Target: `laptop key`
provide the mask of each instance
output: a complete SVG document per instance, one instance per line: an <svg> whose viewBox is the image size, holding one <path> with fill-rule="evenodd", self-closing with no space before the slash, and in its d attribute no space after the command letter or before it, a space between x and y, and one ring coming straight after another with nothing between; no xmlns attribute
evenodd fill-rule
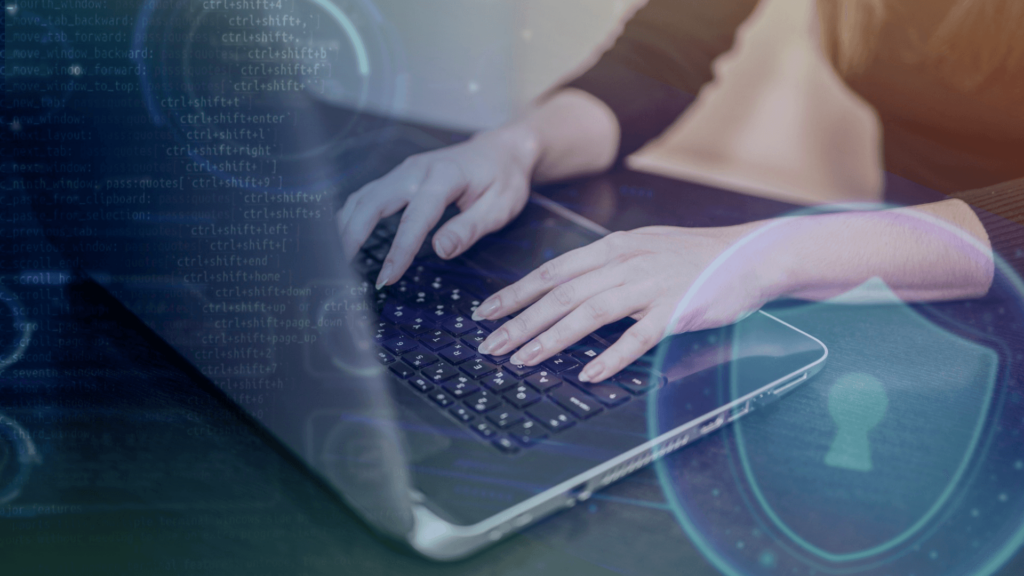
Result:
<svg viewBox="0 0 1024 576"><path fill-rule="evenodd" d="M470 359L475 355L475 351L461 343L457 343L444 349L439 354L440 356L452 364L457 365Z"/></svg>
<svg viewBox="0 0 1024 576"><path fill-rule="evenodd" d="M435 330L419 337L419 341L425 346L432 351L437 351L456 341L446 333L440 330Z"/></svg>
<svg viewBox="0 0 1024 576"><path fill-rule="evenodd" d="M433 322L425 318L417 316L408 323L401 325L401 330L411 336L417 337L432 330L434 326Z"/></svg>
<svg viewBox="0 0 1024 576"><path fill-rule="evenodd" d="M417 342L411 338L404 336L400 336L387 341L383 345L387 350L396 355L401 355L414 349L418 346Z"/></svg>
<svg viewBox="0 0 1024 576"><path fill-rule="evenodd" d="M543 362L542 365L549 370L557 374L576 367L580 365L579 362L570 356L563 354L556 354L556 355Z"/></svg>
<svg viewBox="0 0 1024 576"><path fill-rule="evenodd" d="M486 377L481 381L486 387L494 392L501 392L519 384L519 380L502 371L501 371Z"/></svg>
<svg viewBox="0 0 1024 576"><path fill-rule="evenodd" d="M468 317L459 315L448 319L441 324L441 328L453 336L460 337L470 332L474 331L477 327L475 323L471 321Z"/></svg>
<svg viewBox="0 0 1024 576"><path fill-rule="evenodd" d="M527 383L540 392L544 392L561 384L563 380L545 369L526 378L526 383Z"/></svg>
<svg viewBox="0 0 1024 576"><path fill-rule="evenodd" d="M480 386L464 375L460 375L445 382L441 385L445 390L455 398L460 399L468 397L480 389Z"/></svg>
<svg viewBox="0 0 1024 576"><path fill-rule="evenodd" d="M460 374L456 368L442 361L434 365L423 370L422 374L427 377L432 381L436 383L443 382Z"/></svg>
<svg viewBox="0 0 1024 576"><path fill-rule="evenodd" d="M462 341L475 350L477 349L490 333L488 331L478 327L478 328L463 336Z"/></svg>
<svg viewBox="0 0 1024 576"><path fill-rule="evenodd" d="M475 419L474 414L464 407L460 406L455 406L448 411L459 420L463 422L469 422Z"/></svg>
<svg viewBox="0 0 1024 576"><path fill-rule="evenodd" d="M494 411L487 415L487 419L491 421L496 427L503 429L507 428L523 420L525 417L522 412L513 409L506 406Z"/></svg>
<svg viewBox="0 0 1024 576"><path fill-rule="evenodd" d="M412 377L408 381L412 386L421 392L426 392L430 391L433 387L429 380L420 376Z"/></svg>
<svg viewBox="0 0 1024 576"><path fill-rule="evenodd" d="M643 394L662 384L665 378L652 372L625 370L611 377L611 380L631 393L637 395Z"/></svg>
<svg viewBox="0 0 1024 576"><path fill-rule="evenodd" d="M479 358L475 358L461 365L460 369L468 374L475 379L478 379L489 374L497 369L495 365Z"/></svg>
<svg viewBox="0 0 1024 576"><path fill-rule="evenodd" d="M582 387L587 384L579 380L579 376L582 371L582 366L578 366L560 374L560 377L564 380L574 385Z"/></svg>
<svg viewBox="0 0 1024 576"><path fill-rule="evenodd" d="M528 366L520 364L514 364L507 362L503 364L502 368L514 376L521 378L539 370L541 367L533 366Z"/></svg>
<svg viewBox="0 0 1024 576"><path fill-rule="evenodd" d="M396 357L383 350L377 350L375 356L378 361L385 365L391 364L396 361Z"/></svg>
<svg viewBox="0 0 1024 576"><path fill-rule="evenodd" d="M544 400L531 406L526 410L528 414L550 430L556 432L575 425L575 419L569 411L548 400Z"/></svg>
<svg viewBox="0 0 1024 576"><path fill-rule="evenodd" d="M416 370L409 366L403 362L396 362L389 366L389 369L402 379L410 378L416 374Z"/></svg>
<svg viewBox="0 0 1024 576"><path fill-rule="evenodd" d="M630 399L631 395L618 386L611 384L602 383L596 384L584 384L581 388L586 392L596 397L599 401L608 406L616 406L625 402Z"/></svg>
<svg viewBox="0 0 1024 576"><path fill-rule="evenodd" d="M585 346L571 350L571 356L583 363L588 362L604 352L603 348L596 346Z"/></svg>
<svg viewBox="0 0 1024 576"><path fill-rule="evenodd" d="M517 407L521 409L534 403L541 399L541 395L531 387L525 384L521 384L504 395L505 400Z"/></svg>
<svg viewBox="0 0 1024 576"><path fill-rule="evenodd" d="M402 360L413 367L419 369L427 367L437 362L439 358L435 355L424 351L415 351L406 353L402 356Z"/></svg>
<svg viewBox="0 0 1024 576"><path fill-rule="evenodd" d="M518 452L519 448L517 444L507 437L499 437L492 441L495 446L504 453L511 454Z"/></svg>
<svg viewBox="0 0 1024 576"><path fill-rule="evenodd" d="M513 440L524 447L529 447L548 436L547 431L537 423L531 420L526 420L511 427L507 432Z"/></svg>
<svg viewBox="0 0 1024 576"><path fill-rule="evenodd" d="M378 345L400 334L400 332L391 324L384 322L378 322L374 330L373 341Z"/></svg>
<svg viewBox="0 0 1024 576"><path fill-rule="evenodd" d="M457 313L452 304L439 303L431 306L427 312L427 316L434 319L437 322L442 322L453 316L455 316Z"/></svg>
<svg viewBox="0 0 1024 576"><path fill-rule="evenodd" d="M481 390L465 399L465 403L477 413L486 413L496 408L502 404L500 397L486 390Z"/></svg>
<svg viewBox="0 0 1024 576"><path fill-rule="evenodd" d="M485 421L478 421L471 425L472 429L483 437L488 439L497 436L497 430L489 423Z"/></svg>
<svg viewBox="0 0 1024 576"><path fill-rule="evenodd" d="M471 317L481 303L481 300L474 298L463 298L455 304L455 309L458 313L467 317Z"/></svg>
<svg viewBox="0 0 1024 576"><path fill-rule="evenodd" d="M401 304L396 302L387 302L384 307L381 316L390 321L396 324L400 324L405 323L407 318L415 317L414 311L411 307L405 304Z"/></svg>
<svg viewBox="0 0 1024 576"><path fill-rule="evenodd" d="M604 410L592 397L584 393L575 387L566 385L555 389L549 393L549 397L576 416L583 419L588 418Z"/></svg>
<svg viewBox="0 0 1024 576"><path fill-rule="evenodd" d="M427 395L430 399L443 408L450 406L455 403L455 400L451 398L448 394L440 390L436 390Z"/></svg>

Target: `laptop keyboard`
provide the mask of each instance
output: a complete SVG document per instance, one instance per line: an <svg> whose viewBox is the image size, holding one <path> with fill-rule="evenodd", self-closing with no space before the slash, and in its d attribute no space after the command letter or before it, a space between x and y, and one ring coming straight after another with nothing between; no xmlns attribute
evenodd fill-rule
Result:
<svg viewBox="0 0 1024 576"><path fill-rule="evenodd" d="M493 321L471 321L474 309L495 288L458 259L445 262L431 255L429 238L416 260L400 281L375 293L378 318L372 331L377 359L395 375L428 399L434 406L504 453L514 454L577 424L582 420L598 417L663 384L666 379L648 366L646 358L600 384L581 383L578 376L584 365L607 348L609 331L588 336L566 350L533 367L510 363L511 354L493 356L478 354L477 347L491 332L512 317ZM370 284L374 283L395 232L395 222L389 219L375 230L356 258L356 268Z"/></svg>

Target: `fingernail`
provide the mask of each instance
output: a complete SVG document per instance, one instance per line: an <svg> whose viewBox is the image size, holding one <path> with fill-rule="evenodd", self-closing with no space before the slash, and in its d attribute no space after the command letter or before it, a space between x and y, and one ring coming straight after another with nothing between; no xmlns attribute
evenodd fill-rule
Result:
<svg viewBox="0 0 1024 576"><path fill-rule="evenodd" d="M445 234L434 239L434 245L435 251L441 258L448 258L455 248L455 243L450 235Z"/></svg>
<svg viewBox="0 0 1024 576"><path fill-rule="evenodd" d="M582 382L591 382L599 377L602 373L604 369L603 365L597 361L589 363L580 374L578 379Z"/></svg>
<svg viewBox="0 0 1024 576"><path fill-rule="evenodd" d="M540 343L535 342L516 352L509 360L514 364L526 365L536 357L540 351L542 347Z"/></svg>
<svg viewBox="0 0 1024 576"><path fill-rule="evenodd" d="M486 338L477 349L482 354L492 354L505 345L508 341L508 337L503 330L499 330Z"/></svg>
<svg viewBox="0 0 1024 576"><path fill-rule="evenodd" d="M472 318L474 321L478 321L486 319L490 319L490 315L496 311L500 307L501 303L500 298L493 297L484 301L473 313Z"/></svg>
<svg viewBox="0 0 1024 576"><path fill-rule="evenodd" d="M390 262L386 262L383 267L379 275L375 286L378 291L390 280L390 276L393 266Z"/></svg>

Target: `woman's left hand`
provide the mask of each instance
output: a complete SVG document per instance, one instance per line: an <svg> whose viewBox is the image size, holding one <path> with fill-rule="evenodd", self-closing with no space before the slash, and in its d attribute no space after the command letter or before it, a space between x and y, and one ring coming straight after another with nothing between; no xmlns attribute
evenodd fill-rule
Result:
<svg viewBox="0 0 1024 576"><path fill-rule="evenodd" d="M521 346L512 358L513 363L534 366L601 327L629 316L638 321L613 345L589 363L580 374L580 381L598 382L618 372L655 346L665 335L717 327L733 323L778 295L772 293L763 259L737 254L716 263L726 250L751 231L754 224L716 228L649 227L617 233L549 261L519 281L489 297L478 308L473 319L499 319L528 306L526 310L497 329L478 348L482 354L503 355ZM677 311L678 306L692 289L684 308ZM697 283L702 273L714 264L714 269Z"/></svg>

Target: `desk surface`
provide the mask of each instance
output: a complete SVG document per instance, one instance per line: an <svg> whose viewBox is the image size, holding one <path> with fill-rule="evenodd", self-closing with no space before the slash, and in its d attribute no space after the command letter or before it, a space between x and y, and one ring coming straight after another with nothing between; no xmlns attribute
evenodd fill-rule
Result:
<svg viewBox="0 0 1024 576"><path fill-rule="evenodd" d="M737 573L809 573L823 564L786 540L785 522L774 526L740 470L765 465L764 458L826 450L832 434L826 415L829 391L849 372L874 374L886 381L892 406L900 389L911 397L930 382L947 376L944 369L900 371L900 318L923 318L958 338L949 347L970 341L1001 342L999 375L986 390L994 401L983 417L978 438L952 495L926 526L885 558L902 572L909 566L928 574L1004 561L999 574L1024 572L1024 555L1016 554L1024 509L1023 445L1018 433L1024 419L1018 375L1020 313L1008 297L870 315L852 308L820 306L811 310L783 302L777 313L794 317L830 347L830 361L819 376L773 408L749 415L742 447L736 430L728 429L668 457L662 467L640 470L580 505L472 558L452 565L427 562L378 539L332 493L201 389L197 374L168 352L145 343L124 313L97 287L33 269L19 268L13 260L4 268L5 303L16 296L21 314L37 325L19 361L0 373L0 412L12 442L29 437L39 460L15 466L16 453L0 454L0 510L0 556L6 573L247 574L618 574L715 574L732 569ZM552 198L615 230L646 224L719 225L769 217L794 210L791 206L618 170L605 176L543 190ZM876 493L836 492L836 485L810 466L791 469L792 478L761 479L760 494L777 485L787 497L849 504L843 510L802 509L835 515L819 539L850 539L873 521L883 523L894 503ZM2 239L7 254L13 246L48 251L28 206L11 202L18 235ZM892 430L872 440L876 455L907 442L907 434ZM936 421L927 408L911 413L910 420L927 437L935 435ZM8 343L20 337L8 309L2 319ZM913 199L926 193L896 180L891 185ZM434 142L457 140L460 135L428 131ZM800 503L774 501L774 510L801 510ZM775 434L785 441L756 448L757 440ZM854 564L865 573L882 573L886 566ZM359 176L364 182L387 167L382 165Z"/></svg>

